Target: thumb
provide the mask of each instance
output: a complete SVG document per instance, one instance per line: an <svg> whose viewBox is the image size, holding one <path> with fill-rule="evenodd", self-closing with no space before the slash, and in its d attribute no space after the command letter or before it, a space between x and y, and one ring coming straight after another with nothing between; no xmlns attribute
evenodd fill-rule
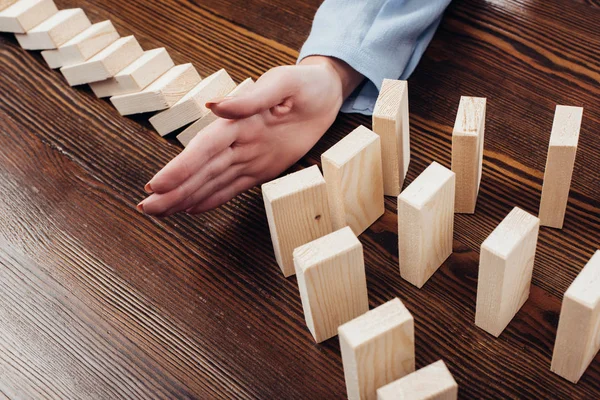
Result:
<svg viewBox="0 0 600 400"><path fill-rule="evenodd" d="M206 107L219 117L227 119L241 119L249 117L272 108L282 103L293 94L297 85L295 75L285 67L278 67L269 71L259 78L256 83L248 85L240 85L226 97L214 99L206 103Z"/></svg>

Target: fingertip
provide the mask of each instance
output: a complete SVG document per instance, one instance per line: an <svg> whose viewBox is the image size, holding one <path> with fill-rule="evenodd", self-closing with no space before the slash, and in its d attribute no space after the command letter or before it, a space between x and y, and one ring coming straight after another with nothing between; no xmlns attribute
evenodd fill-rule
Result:
<svg viewBox="0 0 600 400"><path fill-rule="evenodd" d="M148 182L144 187L144 191L148 194L153 194L154 192L154 191L151 185L151 182Z"/></svg>
<svg viewBox="0 0 600 400"><path fill-rule="evenodd" d="M143 203L144 201L141 202L136 205L136 207L137 211L143 214L145 214L144 207L143 208Z"/></svg>

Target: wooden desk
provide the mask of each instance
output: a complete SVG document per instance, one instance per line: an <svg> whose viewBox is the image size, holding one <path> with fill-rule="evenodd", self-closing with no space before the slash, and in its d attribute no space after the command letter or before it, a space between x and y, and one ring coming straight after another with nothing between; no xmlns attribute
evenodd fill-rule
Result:
<svg viewBox="0 0 600 400"><path fill-rule="evenodd" d="M38 53L21 50L11 35L1 34L0 43L0 398L155 398L334 399L346 396L337 337L317 346L306 328L295 278L284 279L274 259L260 193L256 188L213 212L196 217L180 215L160 221L137 213L134 205L144 197L143 184L182 149L174 140L165 140L151 130L146 117L121 118L108 101L96 99L87 88L70 89L59 73L49 70ZM399 278L397 259L396 201L388 198L385 215L362 236L371 308L398 295L415 316L418 369L443 357L459 384L461 398L599 399L600 395L600 355L596 358L578 385L573 385L549 371L562 294L600 244L600 85L600 4L594 0L503 1L461 0L454 1L422 62L409 83L413 156L406 183L411 182L432 160L450 166L451 131L461 94L488 97L486 147L481 192L476 215L456 215L454 253L421 291ZM315 0L93 1L56 0L59 8L83 7L93 22L111 18L121 35L134 34L145 49L166 46L177 63L193 62L203 77L224 66L238 82L247 77L256 78L270 67L294 62L320 1ZM474 326L479 244L515 205L536 215L554 109L555 103L586 107L564 230L541 228L530 299L498 340ZM299 166L317 163L321 153L361 123L370 126L370 118L344 114Z"/></svg>

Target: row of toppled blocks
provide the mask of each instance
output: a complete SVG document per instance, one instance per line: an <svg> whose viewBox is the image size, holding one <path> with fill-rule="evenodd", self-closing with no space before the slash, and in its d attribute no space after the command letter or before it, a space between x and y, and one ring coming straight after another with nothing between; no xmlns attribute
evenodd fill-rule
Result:
<svg viewBox="0 0 600 400"><path fill-rule="evenodd" d="M0 0L0 32L14 32L20 46L28 50L39 50L50 68L59 69L69 84L73 86L88 84L98 98L108 97L121 115L127 115L160 111L150 118L150 122L160 135L164 136L186 126L176 137L186 147L194 136L217 118L204 104L211 99L227 95L234 96L251 87L252 81L249 77L238 86L223 68L203 80L191 63L176 66L165 48L160 48L144 51L134 36L121 37L109 20L92 24L81 8L58 10L53 0Z"/></svg>

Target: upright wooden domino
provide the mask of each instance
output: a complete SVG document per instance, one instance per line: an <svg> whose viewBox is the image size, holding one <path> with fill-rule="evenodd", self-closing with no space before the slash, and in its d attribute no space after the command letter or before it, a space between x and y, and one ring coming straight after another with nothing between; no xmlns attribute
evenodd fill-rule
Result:
<svg viewBox="0 0 600 400"><path fill-rule="evenodd" d="M384 188L384 194L390 196L398 196L401 191L408 168L410 159L409 117L408 94L408 85L406 81L384 79L374 110L372 120L373 131L381 136Z"/></svg>
<svg viewBox="0 0 600 400"><path fill-rule="evenodd" d="M321 342L336 335L339 326L367 312L369 308L362 245L348 226L297 248L293 252L294 263L306 322L308 327L316 342Z"/></svg>
<svg viewBox="0 0 600 400"><path fill-rule="evenodd" d="M16 39L22 48L29 50L36 50L55 49L62 45L75 36L91 26L91 23L87 16L81 8L69 9L61 10L24 34L15 34Z"/></svg>
<svg viewBox="0 0 600 400"><path fill-rule="evenodd" d="M210 110L207 114L195 122L193 123L178 135L177 134L177 138L181 144L185 147L187 147L191 140L202 130L213 122L219 118ZM251 78L247 78L233 89L227 96L235 96L247 92L252 86L254 82Z"/></svg>
<svg viewBox="0 0 600 400"><path fill-rule="evenodd" d="M339 327L338 331L348 398L350 400L373 400L377 398L377 389L415 371L414 322L413 317L399 299L396 298Z"/></svg>
<svg viewBox="0 0 600 400"><path fill-rule="evenodd" d="M152 117L149 121L162 137L173 131L199 119L208 114L210 110L205 107L206 102L216 97L224 96L235 88L235 83L225 70L221 69L203 80L170 108Z"/></svg>
<svg viewBox="0 0 600 400"><path fill-rule="evenodd" d="M580 129L583 113L583 108L557 105L551 134L548 155L546 164L539 213L540 225L561 229L563 226L578 143Z"/></svg>
<svg viewBox="0 0 600 400"><path fill-rule="evenodd" d="M458 386L443 360L438 361L382 387L377 390L377 400L404 400L408 399L415 400L456 400L458 395Z"/></svg>
<svg viewBox="0 0 600 400"><path fill-rule="evenodd" d="M484 137L486 110L486 99L482 98L462 96L460 102L452 136L452 156L451 169L456 174L455 213L474 213L478 196L482 173L482 167L484 143Z"/></svg>
<svg viewBox="0 0 600 400"><path fill-rule="evenodd" d="M46 50L41 53L45 60L52 69L83 63L119 39L119 35L111 21L106 20L92 25L62 45L58 49L52 50Z"/></svg>
<svg viewBox="0 0 600 400"><path fill-rule="evenodd" d="M104 80L112 77L127 66L137 59L142 56L144 52L137 41L134 36L127 36L117 40L88 60L82 63L63 67L60 70L69 84L73 86Z"/></svg>
<svg viewBox="0 0 600 400"><path fill-rule="evenodd" d="M143 55L118 73L114 77L103 81L90 83L90 87L96 96L100 98L139 92L174 66L174 62L164 47L145 51Z"/></svg>
<svg viewBox="0 0 600 400"><path fill-rule="evenodd" d="M53 0L20 0L9 6L0 12L0 32L25 33L53 15L58 12L58 10Z"/></svg>
<svg viewBox="0 0 600 400"><path fill-rule="evenodd" d="M350 226L356 235L359 235L378 219L384 212L384 201L380 136L363 126L361 125L321 155L324 176L327 183L328 196L332 217L333 229L337 230L345 226Z"/></svg>
<svg viewBox="0 0 600 400"><path fill-rule="evenodd" d="M494 336L499 336L528 298L529 294L539 229L539 219L519 208L515 207L486 239L481 246L475 324Z"/></svg>
<svg viewBox="0 0 600 400"><path fill-rule="evenodd" d="M121 115L127 115L162 110L173 105L198 83L201 81L201 77L191 63L178 65L173 67L143 90L137 93L115 96L110 98L111 101Z"/></svg>
<svg viewBox="0 0 600 400"><path fill-rule="evenodd" d="M425 284L452 252L454 221L455 173L433 161L398 197L398 234L400 275L407 281L420 288Z"/></svg>
<svg viewBox="0 0 600 400"><path fill-rule="evenodd" d="M567 290L563 300L551 366L551 370L571 382L577 383L600 349L600 250L598 250L589 261Z"/></svg>
<svg viewBox="0 0 600 400"><path fill-rule="evenodd" d="M277 179L262 185L262 193L272 241L277 262L286 278L295 273L293 258L293 251L298 247L332 232L332 227L325 180L317 166L313 166Z"/></svg>

